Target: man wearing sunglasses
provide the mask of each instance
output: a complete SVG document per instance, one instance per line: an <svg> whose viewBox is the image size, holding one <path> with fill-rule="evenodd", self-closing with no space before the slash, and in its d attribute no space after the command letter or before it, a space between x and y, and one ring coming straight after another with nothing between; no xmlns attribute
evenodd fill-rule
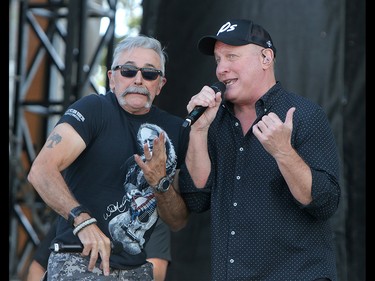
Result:
<svg viewBox="0 0 375 281"><path fill-rule="evenodd" d="M71 105L57 123L31 167L28 179L45 202L60 215L57 222L57 230L52 245L66 245L54 249L50 254L47 271L47 280L139 280L153 280L152 264L146 260L145 247L160 216L168 223L172 230L178 230L182 225L176 226L171 222L176 221L176 216L187 217L187 210L176 213L173 221L169 218L171 211L162 206L165 201L170 200L184 206L183 201L176 191L180 165L184 160L188 141L189 129L182 126L184 120L160 109L153 105L154 98L159 95L166 82L165 71L166 54L156 39L140 35L135 37L128 37L119 42L114 52L112 66L108 72L110 90L104 95L88 95L78 100ZM67 245L77 245L83 247L80 253L66 251Z"/></svg>

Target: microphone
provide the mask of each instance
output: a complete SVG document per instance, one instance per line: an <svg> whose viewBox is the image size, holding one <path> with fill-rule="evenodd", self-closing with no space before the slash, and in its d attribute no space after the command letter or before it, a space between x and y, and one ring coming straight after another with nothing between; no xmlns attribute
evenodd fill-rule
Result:
<svg viewBox="0 0 375 281"><path fill-rule="evenodd" d="M82 244L70 244L58 243L54 243L48 248L56 253L81 253L83 249L84 248ZM123 251L123 246L121 242L117 241L111 241L111 253L113 254L117 254Z"/></svg>
<svg viewBox="0 0 375 281"><path fill-rule="evenodd" d="M200 106L196 106L187 116L183 124L182 125L183 127L187 127L193 125L196 121L204 112L207 108L207 107ZM220 92L223 94L225 91L226 87L224 83L219 81L210 86L215 92L215 93Z"/></svg>

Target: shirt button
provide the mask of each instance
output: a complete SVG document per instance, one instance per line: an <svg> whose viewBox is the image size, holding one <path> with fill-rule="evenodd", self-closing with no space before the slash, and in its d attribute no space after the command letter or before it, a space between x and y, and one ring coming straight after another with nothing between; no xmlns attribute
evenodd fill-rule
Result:
<svg viewBox="0 0 375 281"><path fill-rule="evenodd" d="M239 150L242 152L244 150L242 146Z"/></svg>
<svg viewBox="0 0 375 281"><path fill-rule="evenodd" d="M233 202L233 206L236 207L237 205L236 201L234 204Z"/></svg>
<svg viewBox="0 0 375 281"><path fill-rule="evenodd" d="M268 109L264 108L264 112L268 111L266 110Z"/></svg>
<svg viewBox="0 0 375 281"><path fill-rule="evenodd" d="M235 126L239 126L239 123L237 122L235 122Z"/></svg>
<svg viewBox="0 0 375 281"><path fill-rule="evenodd" d="M234 259L230 259L229 261L230 263L234 263Z"/></svg>
<svg viewBox="0 0 375 281"><path fill-rule="evenodd" d="M231 231L231 235L235 235L235 231Z"/></svg>
<svg viewBox="0 0 375 281"><path fill-rule="evenodd" d="M241 177L240 176L236 176L236 178L238 181Z"/></svg>

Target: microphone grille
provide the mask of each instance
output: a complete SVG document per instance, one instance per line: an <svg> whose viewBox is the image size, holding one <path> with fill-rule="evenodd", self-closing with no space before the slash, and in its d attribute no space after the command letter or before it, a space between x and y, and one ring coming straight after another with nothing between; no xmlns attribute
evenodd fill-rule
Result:
<svg viewBox="0 0 375 281"><path fill-rule="evenodd" d="M226 89L226 85L222 82L218 81L219 82L215 82L211 87L215 92L221 92L222 94L224 93Z"/></svg>

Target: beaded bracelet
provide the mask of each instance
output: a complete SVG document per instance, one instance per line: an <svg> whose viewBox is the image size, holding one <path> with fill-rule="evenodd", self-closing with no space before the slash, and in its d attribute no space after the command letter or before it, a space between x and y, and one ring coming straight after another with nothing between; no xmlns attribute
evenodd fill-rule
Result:
<svg viewBox="0 0 375 281"><path fill-rule="evenodd" d="M98 222L97 221L95 218L91 218L89 219L88 219L84 221L79 224L74 228L73 233L75 235L77 235L79 231L80 231L87 226Z"/></svg>

